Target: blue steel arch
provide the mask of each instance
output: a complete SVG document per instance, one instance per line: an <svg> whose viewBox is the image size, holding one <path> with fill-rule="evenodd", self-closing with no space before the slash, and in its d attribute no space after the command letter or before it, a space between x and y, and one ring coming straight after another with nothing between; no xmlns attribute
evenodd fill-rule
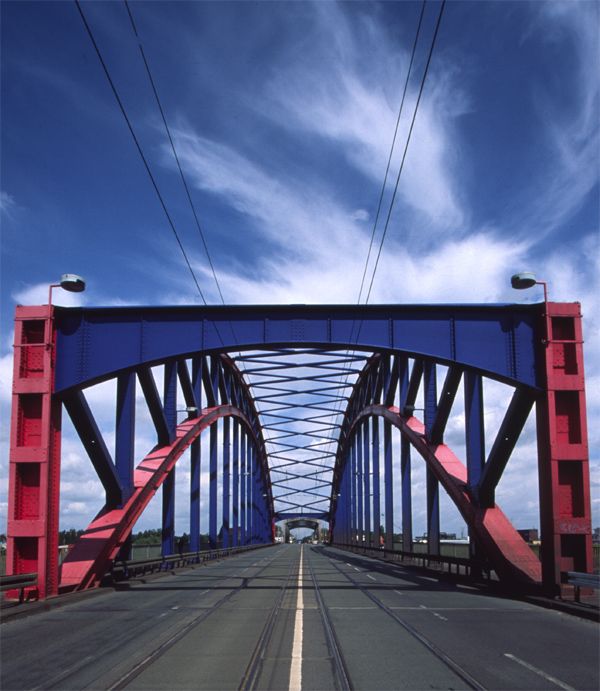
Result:
<svg viewBox="0 0 600 691"><path fill-rule="evenodd" d="M163 447L173 440L173 424L166 421L155 386L149 378L150 367L160 364L174 372L179 365L179 378L188 407L198 405L184 360L210 361L228 362L228 372L236 368L226 352L248 353L258 349L274 351L284 348L342 349L374 354L354 388L341 428L341 445L352 409L365 400L365 392L370 389L373 402L397 374L399 358L412 356L418 364L413 370L412 394L406 389L405 404L409 405L422 373L422 363L442 363L450 366L445 399L458 387L457 372L469 371L514 385L527 402L538 392L539 306L494 305L490 306L311 306L285 306L142 308L56 308L57 350L61 355L56 364L55 394L63 400L74 421L80 420L81 438L90 440L90 416L81 391L88 386L117 376L120 381L135 374L139 379ZM317 462L317 468L308 475L315 481L304 493L314 500L304 507L288 498L296 492L283 481L278 482L280 511L273 509L272 483L268 482L271 520L299 513L331 519L332 511L319 511L323 456L316 455L310 462ZM232 382L245 387L243 376L228 378L199 364L195 380L204 380L208 406L215 405L220 394L223 402L238 401ZM107 503L118 503L120 495L127 495L128 488L122 488L110 462L101 458L95 466L107 489ZM259 416L253 409L252 424L254 432L261 441L261 457L265 459L263 474L269 475ZM379 367L376 382L371 375L375 362L380 362L382 352L387 354L382 362L390 363L389 353L396 354L387 374ZM443 432L442 415L438 415L432 429L433 438ZM297 447L290 443L281 458L275 448L271 457L285 460ZM290 395L290 390L278 388L276 394L256 398L262 400ZM87 446L93 462L100 445ZM253 396L244 388L246 409ZM281 471L298 481L299 473ZM280 467L289 468L293 461Z"/></svg>
<svg viewBox="0 0 600 691"><path fill-rule="evenodd" d="M98 585L112 560L124 546L135 523L158 489L163 486L163 554L174 554L173 508L175 464L188 448L192 446L192 478L197 474L197 496L192 501L191 516L196 515L196 525L191 526L191 550L199 550L199 436L204 429L210 429L210 547L216 547L217 520L216 469L217 421L223 420L223 452L229 454L229 420L239 421L240 433L246 430L247 448L242 451L242 466L249 478L233 478L242 486L241 495L249 503L244 509L249 518L240 529L242 542L270 542L274 517L272 491L262 431L252 399L239 371L231 359L225 355L207 357L197 354L192 360L192 377L184 359L165 361L164 404L159 394L149 367L142 364L125 373L117 373L117 458L113 462L85 398L84 388L63 392L62 400L105 488L107 502L61 565L60 590L83 589ZM131 446L135 432L134 418L124 414L126 397L133 404L136 376L140 383L157 433L158 444L135 469ZM189 419L177 426L174 388L178 377L185 401ZM224 546L229 548L229 501L223 515ZM129 450L119 453L118 442L120 436L125 437L121 447L129 445ZM235 519L232 542L237 545L238 523ZM206 407L202 408L202 391L206 399ZM229 458L223 465L229 470Z"/></svg>
<svg viewBox="0 0 600 691"><path fill-rule="evenodd" d="M408 357L402 352L391 357L377 354L371 357L355 383L341 428L332 487L332 531L334 544L354 546L357 535L364 535L367 546L371 546L371 522L375 536L381 504L379 478L383 474L385 487L386 545L390 548L392 501L391 426L397 428L402 436L403 548L412 551L410 464L410 449L417 450L427 465L428 553L439 555L439 522L438 483L442 485L464 519L479 552L505 582L537 583L541 581L541 568L539 560L495 503L495 489L535 401L533 392L517 386L487 460L483 456L483 401L480 390L480 375L471 370L450 367L439 398L435 380L435 362L430 359L414 361L410 375ZM467 464L463 464L444 443L444 430L462 378L465 384L466 415L473 418L467 425ZM424 423L414 416L414 403L421 383L424 388ZM380 474L379 433L378 417L384 420L384 472ZM399 406L394 405L398 393Z"/></svg>

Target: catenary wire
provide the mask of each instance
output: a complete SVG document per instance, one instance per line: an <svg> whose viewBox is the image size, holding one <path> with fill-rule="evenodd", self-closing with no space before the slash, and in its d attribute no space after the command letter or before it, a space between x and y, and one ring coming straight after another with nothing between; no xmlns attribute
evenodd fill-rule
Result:
<svg viewBox="0 0 600 691"><path fill-rule="evenodd" d="M405 146L403 155L389 209L376 260L371 279L368 293L364 305L368 304L373 286L375 277L382 252L384 241L386 236L393 207L399 184L417 114L433 52L446 1L447 0L443 0L440 10L425 69L423 76L410 127ZM355 343L359 342L358 341L364 320L361 319L356 338Z"/></svg>
<svg viewBox="0 0 600 691"><path fill-rule="evenodd" d="M368 304L378 266L394 203L405 161L420 102L433 52L444 9L447 0L443 0L441 7L424 73L411 124L407 138L402 160L397 177L396 183L390 205L383 234L380 242L380 246L372 276L365 304Z"/></svg>
<svg viewBox="0 0 600 691"><path fill-rule="evenodd" d="M405 83L391 148L388 160L375 220L368 252L360 288L357 304L360 304L369 262L373 245L378 221L393 154L406 95L415 55L423 17L427 0L423 0L423 2L409 66ZM353 337L351 332L350 340Z"/></svg>
<svg viewBox="0 0 600 691"><path fill-rule="evenodd" d="M179 171L194 217L206 254L221 300L222 304L226 304L217 278L216 273L196 211L188 187L171 135L170 131L148 64L140 41L138 40L139 47L142 57L152 88L169 140ZM138 33L127 0L124 0L131 22L136 37L139 39Z"/></svg>
<svg viewBox="0 0 600 691"><path fill-rule="evenodd" d="M162 207L189 269L199 294L205 305L208 305L199 285L184 248L153 176L131 124L101 54L78 0L74 0L97 54L113 92L135 143L140 156L143 162Z"/></svg>
<svg viewBox="0 0 600 691"><path fill-rule="evenodd" d="M377 226L390 167L393 154L402 113L408 86L416 51L426 4L427 0L423 0L421 11L417 28L410 61L400 106L395 130L392 143L380 196L378 207L374 224L371 239L363 273L357 304L360 305L363 290L375 236ZM356 324L356 317L352 324L350 336L350 343L352 340ZM361 319L355 342L358 342L363 320ZM368 295L370 296L371 289L373 282L372 278ZM380 246L378 260L381 253L381 244ZM346 375L345 382L348 382L348 375ZM385 229L387 231L387 222ZM388 223L389 221L389 213L388 215ZM416 114L416 109L413 120ZM398 185L397 181L396 190ZM431 52L429 58L431 58ZM406 146L408 146L408 141ZM439 18L438 25L439 27ZM405 149L406 156L406 148ZM385 238L385 230L384 235Z"/></svg>

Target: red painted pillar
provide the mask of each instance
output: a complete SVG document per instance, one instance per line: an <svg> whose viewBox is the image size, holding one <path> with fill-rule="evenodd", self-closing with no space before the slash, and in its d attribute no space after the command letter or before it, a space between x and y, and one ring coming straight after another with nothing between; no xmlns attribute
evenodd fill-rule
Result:
<svg viewBox="0 0 600 691"><path fill-rule="evenodd" d="M540 494L542 578L545 589L550 596L572 597L573 586L561 585L561 571L574 571L591 573L593 569L589 461L587 433L581 312L579 303L548 303L544 321L547 394L537 404L537 424Z"/></svg>
<svg viewBox="0 0 600 691"><path fill-rule="evenodd" d="M59 508L61 404L52 400L54 385L55 344L56 336L53 326L53 309L51 305L31 307L16 307L9 473L9 492L7 534L7 574L38 573L38 586L28 589L27 597L44 598L58 593L58 530Z"/></svg>

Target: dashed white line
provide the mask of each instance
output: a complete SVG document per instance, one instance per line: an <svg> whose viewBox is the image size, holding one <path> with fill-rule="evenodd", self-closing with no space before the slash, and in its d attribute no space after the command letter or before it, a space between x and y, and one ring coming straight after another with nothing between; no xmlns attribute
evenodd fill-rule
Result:
<svg viewBox="0 0 600 691"><path fill-rule="evenodd" d="M377 579L372 576L368 574L367 573L367 577L373 580L375 580Z"/></svg>
<svg viewBox="0 0 600 691"><path fill-rule="evenodd" d="M553 683L566 691L575 691L574 687L570 686L528 663L509 653L504 653L505 656L523 666L547 680Z"/></svg>

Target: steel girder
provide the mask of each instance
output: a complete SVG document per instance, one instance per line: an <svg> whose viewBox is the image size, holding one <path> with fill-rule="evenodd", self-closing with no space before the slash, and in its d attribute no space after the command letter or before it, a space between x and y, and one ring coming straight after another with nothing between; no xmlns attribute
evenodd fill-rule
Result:
<svg viewBox="0 0 600 691"><path fill-rule="evenodd" d="M540 358L540 305L443 305L323 306L319 305L261 306L74 308L56 308L57 350L60 354L56 367L55 390L58 394L113 377L115 373L184 357L197 353L232 352L284 348L354 349L369 352L399 351L426 356L438 362L461 363L488 376L510 383L536 388L541 387Z"/></svg>

